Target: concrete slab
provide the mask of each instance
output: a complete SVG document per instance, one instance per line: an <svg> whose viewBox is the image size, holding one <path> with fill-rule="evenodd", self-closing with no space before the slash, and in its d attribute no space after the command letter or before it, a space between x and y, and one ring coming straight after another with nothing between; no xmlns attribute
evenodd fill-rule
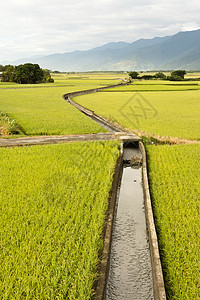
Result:
<svg viewBox="0 0 200 300"><path fill-rule="evenodd" d="M118 140L118 136L114 134L108 133L99 133L95 134L88 134L76 135L56 136L50 136L30 137L26 137L6 139L4 138L0 139L0 147L9 147L24 146L37 145L54 144L61 143L85 141L112 140Z"/></svg>
<svg viewBox="0 0 200 300"><path fill-rule="evenodd" d="M120 136L120 140L124 142L139 141L141 141L141 138L135 134L128 133L125 135Z"/></svg>

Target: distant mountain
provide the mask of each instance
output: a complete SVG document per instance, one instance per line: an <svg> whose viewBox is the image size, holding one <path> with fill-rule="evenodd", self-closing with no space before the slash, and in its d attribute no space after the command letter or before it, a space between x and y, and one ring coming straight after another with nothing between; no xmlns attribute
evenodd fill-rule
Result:
<svg viewBox="0 0 200 300"><path fill-rule="evenodd" d="M11 63L16 65L27 62L38 63L41 67L53 70L66 71L107 71L134 70L138 71L143 70L162 70L175 69L196 70L200 70L200 29L193 31L180 32L172 36L158 37L151 39L140 39L132 43L121 42L113 42L85 51L75 51L62 54L56 54L40 57L34 57L16 61Z"/></svg>
<svg viewBox="0 0 200 300"><path fill-rule="evenodd" d="M102 46L97 47L90 50L88 51L100 51L108 49L113 49L111 50L119 49L123 48L129 45L129 43L121 41L119 42L110 42L106 44L105 44Z"/></svg>

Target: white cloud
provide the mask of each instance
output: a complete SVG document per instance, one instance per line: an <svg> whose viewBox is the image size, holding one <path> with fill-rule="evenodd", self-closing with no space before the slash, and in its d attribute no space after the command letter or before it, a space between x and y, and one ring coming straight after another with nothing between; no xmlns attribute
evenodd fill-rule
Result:
<svg viewBox="0 0 200 300"><path fill-rule="evenodd" d="M8 59L14 59L33 55L72 51L77 49L82 50L87 49L112 41L117 41L121 40L132 42L139 38L150 38L157 36L171 35L181 30L191 30L200 28L199 12L200 8L200 2L196 0L189 1L171 0L166 1L144 0L125 0L116 2L116 0L88 0L82 1L78 0L74 1L68 0L28 0L8 0L1 3L0 18L1 22L0 35L0 61Z"/></svg>

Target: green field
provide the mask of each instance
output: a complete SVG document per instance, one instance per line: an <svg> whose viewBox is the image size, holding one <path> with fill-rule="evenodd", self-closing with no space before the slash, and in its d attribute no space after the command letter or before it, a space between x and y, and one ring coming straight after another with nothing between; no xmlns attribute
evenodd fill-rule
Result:
<svg viewBox="0 0 200 300"><path fill-rule="evenodd" d="M200 256L200 230L199 223L200 201L200 188L199 190L200 175L199 171L200 167L200 145L151 146L147 146L149 173L151 193L157 230L158 236L167 293L167 299L184 299L193 300L200 299L200 266L199 262Z"/></svg>
<svg viewBox="0 0 200 300"><path fill-rule="evenodd" d="M0 222L1 226L0 247L0 291L1 299L91 299L93 292L93 285L97 275L97 267L99 256L99 249L102 249L102 231L109 192L111 188L114 167L119 151L117 142L87 142L55 145L0 149L1 164L0 169ZM150 187L162 261L167 295L167 299L180 300L184 299L193 300L200 299L200 289L199 242L200 238L199 219L200 197L199 190L200 144L195 145L157 146L147 146ZM112 121L121 124L129 130L144 135L167 139L176 137L191 140L200 140L200 82L173 82L152 80L150 81L135 81L133 84L75 98L74 100ZM104 132L104 129L81 113L62 99L62 95L68 92L83 90L117 83L128 74L102 73L76 73L74 74L54 74L55 83L51 84L22 85L0 82L0 110L5 112L22 126L27 135L53 135ZM186 76L197 76L196 72Z"/></svg>
<svg viewBox="0 0 200 300"><path fill-rule="evenodd" d="M114 168L119 151L117 142L85 142L77 143L17 148L0 148L1 163L0 168L0 225L1 229L0 244L0 299L89 299L93 293L93 284L97 277L96 268L99 258L99 251L102 247L102 230L108 202L109 192L111 190Z"/></svg>
<svg viewBox="0 0 200 300"><path fill-rule="evenodd" d="M24 85L0 82L0 110L8 114L11 118L15 119L18 124L20 124L24 131L28 135L60 135L73 134L90 133L105 132L106 130L80 112L75 108L62 99L62 95L69 92L88 89L105 85L119 83L121 79L119 73L117 79L115 74L106 74L106 76L100 74L84 75L59 75L53 75L55 78L55 82L51 84L46 84ZM125 74L121 74L122 77Z"/></svg>
<svg viewBox="0 0 200 300"><path fill-rule="evenodd" d="M131 85L123 86L118 87L106 90L107 93L107 91L116 92L120 91L123 92L130 92L139 91L143 92L148 91L179 91L194 90L198 90L200 89L200 85L198 81L181 82L154 80L143 80L141 81L134 81Z"/></svg>
<svg viewBox="0 0 200 300"><path fill-rule="evenodd" d="M37 88L42 87L52 87L57 86L64 87L69 87L69 91L74 91L74 86L76 91L77 90L78 90L94 88L103 85L111 85L117 83L119 83L123 78L127 78L128 74L126 73L79 73L72 74L74 73L70 74L51 74L52 78L54 78L55 82L53 83L28 84L20 84L8 82L0 82L0 88L10 88L14 89L21 88L28 88L33 87Z"/></svg>
<svg viewBox="0 0 200 300"><path fill-rule="evenodd" d="M199 219L200 197L199 185L200 179L199 171L200 163L200 144L193 145L157 146L147 146L150 186L155 220L158 237L167 295L167 299L179 300L184 299L193 300L200 299L200 267L199 263L200 251L200 238ZM76 97L75 101L93 110L98 114L123 125L124 127L147 136L151 135L158 138L162 136L167 140L174 137L191 140L200 140L200 91L198 82L180 82L142 81L135 82L130 86L119 87L99 93Z"/></svg>
<svg viewBox="0 0 200 300"><path fill-rule="evenodd" d="M0 110L6 112L14 119L19 123L27 135L59 135L72 134L87 133L106 132L103 128L78 111L78 110L62 99L62 94L66 93L66 88L59 88L55 87L53 88L37 88L10 90L0 90Z"/></svg>
<svg viewBox="0 0 200 300"><path fill-rule="evenodd" d="M200 94L199 85L196 83L178 83L165 82L161 85L160 81L144 81L135 83L130 86L120 87L108 91L76 97L75 100L81 104L93 110L98 114L114 122L120 123L124 127L142 135L146 135L148 134L154 136L176 137L184 139L196 140L200 140L200 100L199 102Z"/></svg>

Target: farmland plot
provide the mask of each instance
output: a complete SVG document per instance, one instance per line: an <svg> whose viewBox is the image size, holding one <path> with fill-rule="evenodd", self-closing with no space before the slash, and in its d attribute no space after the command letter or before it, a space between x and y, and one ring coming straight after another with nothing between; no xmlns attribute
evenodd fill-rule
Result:
<svg viewBox="0 0 200 300"><path fill-rule="evenodd" d="M158 236L167 293L169 299L200 299L200 266L199 262L200 256L200 230L199 223L200 201L200 190L199 186L200 178L200 145L182 145L170 146L167 145L163 146L147 146L149 173L151 193Z"/></svg>
<svg viewBox="0 0 200 300"><path fill-rule="evenodd" d="M108 204L109 191L111 190L114 168L119 151L117 142L85 142L77 143L17 148L0 148L1 161L0 168L0 225L1 229L0 246L0 291L1 299L90 299L93 293L93 284L97 277L96 268L99 258L99 251L102 247L102 230L106 211Z"/></svg>
<svg viewBox="0 0 200 300"><path fill-rule="evenodd" d="M37 89L35 88L11 90L0 90L0 110L7 112L23 129L27 135L59 135L89 133L106 132L103 128L79 112L78 110L62 99L62 95L66 90L66 88L58 88L41 88Z"/></svg>
<svg viewBox="0 0 200 300"><path fill-rule="evenodd" d="M73 134L106 132L106 130L96 123L88 118L62 99L62 95L73 91L89 89L110 84L120 83L120 78L116 78L115 74L104 76L95 74L93 75L59 75L55 76L55 83L47 84L24 85L0 82L0 111L6 113L19 124L27 135L60 135Z"/></svg>
<svg viewBox="0 0 200 300"><path fill-rule="evenodd" d="M169 91L164 91L160 90L161 86L157 84L147 83L147 87L143 82L142 84L116 88L109 92L104 92L76 97L75 100L84 106L95 111L98 114L112 121L120 124L124 127L134 131L140 134L148 134L155 136L175 137L185 139L196 140L200 140L200 100L199 102L200 92L199 88L196 90L187 90L188 86L183 85L177 86L174 84L170 84L169 88L173 87L173 90ZM144 92L137 92L138 88L148 89ZM178 91L179 88L184 89Z"/></svg>

